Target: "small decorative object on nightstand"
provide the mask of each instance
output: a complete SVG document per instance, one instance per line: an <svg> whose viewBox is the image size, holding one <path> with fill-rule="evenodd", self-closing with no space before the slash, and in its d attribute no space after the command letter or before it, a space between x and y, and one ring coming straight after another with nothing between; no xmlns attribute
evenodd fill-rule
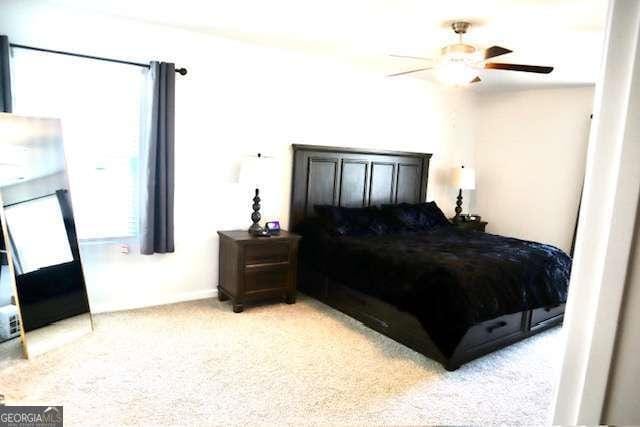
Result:
<svg viewBox="0 0 640 427"><path fill-rule="evenodd" d="M217 231L220 239L219 252L219 272L218 297L221 302L231 298L233 306L233 311L237 313L242 312L246 302L269 298L282 297L289 304L295 304L298 243L300 236L281 229L279 234L267 239L257 237L244 230Z"/></svg>
<svg viewBox="0 0 640 427"><path fill-rule="evenodd" d="M452 224L458 228L466 230L469 230L485 232L485 229L488 222L479 220L475 221L466 221L460 220L462 221L452 221Z"/></svg>

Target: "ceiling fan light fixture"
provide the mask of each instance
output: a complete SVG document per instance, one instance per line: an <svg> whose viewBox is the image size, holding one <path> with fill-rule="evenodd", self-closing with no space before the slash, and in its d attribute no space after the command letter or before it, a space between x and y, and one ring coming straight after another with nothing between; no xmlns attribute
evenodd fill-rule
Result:
<svg viewBox="0 0 640 427"><path fill-rule="evenodd" d="M471 82L477 75L477 71L463 63L442 63L436 67L436 77L441 83L452 86L463 86L471 83Z"/></svg>
<svg viewBox="0 0 640 427"><path fill-rule="evenodd" d="M468 60L482 60L477 54L477 50L474 46L462 43L458 43L445 46L441 49L441 53L442 57L446 57L457 58Z"/></svg>
<svg viewBox="0 0 640 427"><path fill-rule="evenodd" d="M477 75L477 71L471 66L481 60L477 50L474 46L462 43L445 46L442 50L442 55L438 63L435 68L436 74L436 78L443 84L455 86L460 86L469 84Z"/></svg>

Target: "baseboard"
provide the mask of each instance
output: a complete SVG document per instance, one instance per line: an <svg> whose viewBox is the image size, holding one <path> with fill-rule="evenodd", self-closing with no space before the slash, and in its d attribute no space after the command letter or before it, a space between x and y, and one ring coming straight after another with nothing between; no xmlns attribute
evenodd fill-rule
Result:
<svg viewBox="0 0 640 427"><path fill-rule="evenodd" d="M142 301L128 301L124 303L112 302L99 303L97 304L90 302L91 306L91 310L93 314L121 311L147 307L164 305L188 301L211 298L217 297L217 289L210 289L172 294L164 296L160 298L152 298Z"/></svg>

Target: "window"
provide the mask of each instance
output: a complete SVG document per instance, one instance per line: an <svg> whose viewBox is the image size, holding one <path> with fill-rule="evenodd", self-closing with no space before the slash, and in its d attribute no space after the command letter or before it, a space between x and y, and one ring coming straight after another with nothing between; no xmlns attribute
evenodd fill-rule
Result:
<svg viewBox="0 0 640 427"><path fill-rule="evenodd" d="M5 212L7 224L10 228L12 240L15 246L21 268L21 275L49 266L56 265L73 261L72 255L64 222L57 196L54 195L20 203L6 208Z"/></svg>
<svg viewBox="0 0 640 427"><path fill-rule="evenodd" d="M138 222L138 169L141 129L141 111L145 69L127 65L13 48L12 68L14 97L14 113L22 115L61 118L69 179L78 237L82 240L133 236L137 234Z"/></svg>

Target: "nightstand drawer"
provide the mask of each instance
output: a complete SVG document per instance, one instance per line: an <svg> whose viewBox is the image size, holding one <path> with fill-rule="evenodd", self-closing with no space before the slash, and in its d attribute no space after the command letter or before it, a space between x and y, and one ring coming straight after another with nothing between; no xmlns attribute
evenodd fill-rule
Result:
<svg viewBox="0 0 640 427"><path fill-rule="evenodd" d="M285 289L288 287L289 279L289 265L287 263L258 268L249 268L245 270L244 277L245 293L257 292L278 289Z"/></svg>
<svg viewBox="0 0 640 427"><path fill-rule="evenodd" d="M268 244L264 243L247 245L245 249L245 265L265 264L287 262L289 259L289 242L276 242L278 243Z"/></svg>

